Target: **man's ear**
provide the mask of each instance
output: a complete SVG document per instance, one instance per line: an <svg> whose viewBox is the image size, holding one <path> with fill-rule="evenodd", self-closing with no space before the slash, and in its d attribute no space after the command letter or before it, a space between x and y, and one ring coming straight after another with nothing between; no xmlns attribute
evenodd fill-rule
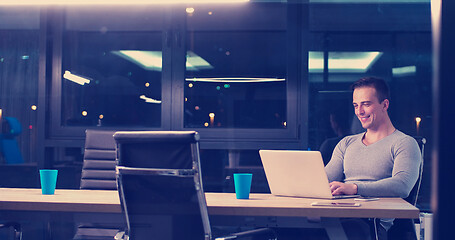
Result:
<svg viewBox="0 0 455 240"><path fill-rule="evenodd" d="M384 110L387 111L389 106L389 100L388 99L384 99L382 103L383 107Z"/></svg>

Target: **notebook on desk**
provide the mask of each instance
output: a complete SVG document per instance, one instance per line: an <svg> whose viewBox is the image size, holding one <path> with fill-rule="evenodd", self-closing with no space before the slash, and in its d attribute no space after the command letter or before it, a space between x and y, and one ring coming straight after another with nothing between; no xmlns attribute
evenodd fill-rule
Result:
<svg viewBox="0 0 455 240"><path fill-rule="evenodd" d="M322 157L319 151L302 151L280 150L260 150L259 152L270 190L273 195L314 198L333 199L358 197L360 195L342 195L332 196L327 176L324 167Z"/></svg>

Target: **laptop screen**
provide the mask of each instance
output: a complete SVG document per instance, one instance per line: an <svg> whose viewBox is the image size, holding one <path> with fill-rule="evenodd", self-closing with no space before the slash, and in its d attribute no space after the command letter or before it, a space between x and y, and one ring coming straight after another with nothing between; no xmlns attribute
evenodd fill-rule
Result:
<svg viewBox="0 0 455 240"><path fill-rule="evenodd" d="M321 154L319 151L305 151L283 150L260 150L259 152L271 193L275 195L299 197L324 198L332 198L328 180L325 170Z"/></svg>

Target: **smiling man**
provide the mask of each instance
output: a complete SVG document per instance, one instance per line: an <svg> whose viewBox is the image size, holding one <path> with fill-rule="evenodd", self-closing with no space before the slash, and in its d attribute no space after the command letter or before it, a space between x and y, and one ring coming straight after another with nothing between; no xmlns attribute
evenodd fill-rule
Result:
<svg viewBox="0 0 455 240"><path fill-rule="evenodd" d="M388 114L390 100L388 87L383 79L369 77L360 79L352 85L353 95L353 104L356 115L366 132L346 137L341 140L336 147L326 169L333 195L348 194L359 194L363 196L396 197L406 198L417 181L421 156L417 142L411 137L394 128ZM380 239L386 239L388 229L393 225L393 219L381 219L377 225Z"/></svg>

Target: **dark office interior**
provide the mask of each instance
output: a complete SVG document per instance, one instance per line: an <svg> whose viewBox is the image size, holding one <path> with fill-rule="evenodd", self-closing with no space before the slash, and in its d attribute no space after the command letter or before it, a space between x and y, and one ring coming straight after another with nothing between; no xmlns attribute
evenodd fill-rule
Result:
<svg viewBox="0 0 455 240"><path fill-rule="evenodd" d="M454 165L451 159L453 102L452 64L455 6L451 1L409 0L390 1L310 0L294 1L252 0L244 3L216 4L161 4L121 6L106 5L86 6L0 6L0 108L1 128L0 187L40 188L38 169L59 169L57 189L80 189L86 129L97 129L119 131L145 130L168 131L194 130L200 134L200 151L202 175L205 192L234 192L232 174L238 172L253 172L252 193L270 193L258 153L261 149L319 150L324 140L340 136L331 125L331 114L341 114L345 125L344 135L363 132L353 110L351 84L361 77L374 76L386 79L391 91L389 114L395 127L408 135L426 138L422 183L417 205L421 212L433 214L433 239L447 239L451 227L453 208L447 199L452 199L450 176ZM53 229L54 239L73 237L73 225L66 223ZM42 226L33 222L30 232L24 227L24 239L44 239L50 235L36 237ZM440 3L442 14L437 11Z"/></svg>

